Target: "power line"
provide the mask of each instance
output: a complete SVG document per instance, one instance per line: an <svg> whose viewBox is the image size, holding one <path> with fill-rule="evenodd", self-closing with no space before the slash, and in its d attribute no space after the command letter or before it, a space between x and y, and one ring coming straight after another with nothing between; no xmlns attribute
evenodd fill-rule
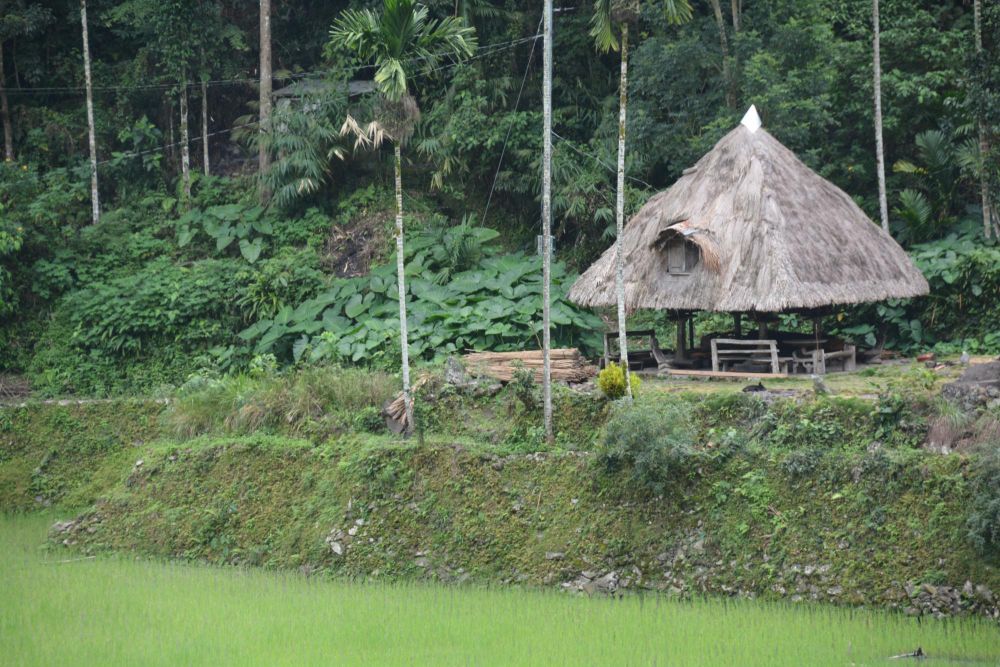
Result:
<svg viewBox="0 0 1000 667"><path fill-rule="evenodd" d="M561 136L553 130L551 134L581 156L586 157L593 160L613 173L617 173L617 169L607 164L595 155L587 153L575 147L571 141ZM641 184L651 189L655 189L654 186L643 180L626 174L626 178Z"/></svg>
<svg viewBox="0 0 1000 667"><path fill-rule="evenodd" d="M176 147L183 145L184 141L180 141L169 144L167 144L151 149L130 153L120 154L114 157L100 161L96 164L100 165L107 164L116 160L129 159L140 156L164 151L169 148ZM188 143L197 143L205 138L228 133L243 128L259 125L260 121L253 121L248 123L209 133L206 135L199 135L190 139Z"/></svg>
<svg viewBox="0 0 1000 667"><path fill-rule="evenodd" d="M495 189L508 142L515 120L515 116L512 116L507 130L495 173L486 204L481 219L481 224L485 221ZM512 113L516 113L524 90L527 77L530 69L538 38L541 34L537 34L541 28L542 24L541 19L532 42L532 47L529 55L520 87Z"/></svg>
<svg viewBox="0 0 1000 667"><path fill-rule="evenodd" d="M120 154L114 157L100 161L96 164L103 165L117 160L128 159L165 151L170 148L184 145L182 140L154 148L136 152ZM197 143L205 138L228 133L243 128L259 125L259 120L217 131L204 135L200 134L190 139L188 143ZM484 57L499 52L530 40L537 39L541 35L535 35L530 37L503 43L504 48L494 48L493 50L477 54L474 58ZM442 67L436 68L430 72L456 67L473 58L464 61L454 62ZM432 56L425 56L414 60L425 60ZM368 68L376 66L370 65L363 67ZM488 48L498 45L490 45ZM356 67L350 71L356 71ZM522 92L524 86L522 81ZM521 98L519 93L518 100Z"/></svg>
<svg viewBox="0 0 1000 667"><path fill-rule="evenodd" d="M371 64L367 65L347 66L337 69L326 69L308 70L274 78L278 80L290 80L303 78L315 75L348 74L362 70L378 69L378 65ZM83 86L67 86L61 87L46 87L18 88L7 89L7 94L17 95L83 94L87 89ZM146 90L167 90L177 88L180 83L162 83L127 86L95 86L91 89L96 92L128 92ZM480 46L480 52L466 60L473 60L488 56L537 38L536 35L524 38ZM249 85L259 83L259 78L232 78L206 81L204 85L209 86L244 84ZM402 62L409 63L441 58L449 54L442 53L415 57ZM189 88L200 88L202 81L191 81L185 85ZM428 71L427 74L459 64L451 63Z"/></svg>

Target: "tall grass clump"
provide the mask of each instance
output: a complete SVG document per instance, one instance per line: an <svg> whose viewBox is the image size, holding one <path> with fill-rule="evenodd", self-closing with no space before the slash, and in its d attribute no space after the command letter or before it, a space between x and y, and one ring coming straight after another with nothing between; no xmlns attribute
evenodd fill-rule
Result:
<svg viewBox="0 0 1000 667"><path fill-rule="evenodd" d="M301 434L318 421L332 421L350 425L358 413L378 410L395 395L397 382L390 374L361 368L314 367L285 373L271 372L253 375L239 375L216 378L195 376L179 389L164 417L166 429L181 438L216 432L233 433L250 433L262 430L294 434Z"/></svg>
<svg viewBox="0 0 1000 667"><path fill-rule="evenodd" d="M627 471L636 484L656 494L662 494L669 482L692 468L701 455L695 447L697 432L690 405L685 401L667 401L644 398L629 403L622 401L616 404L605 428L604 436L598 459L608 472Z"/></svg>

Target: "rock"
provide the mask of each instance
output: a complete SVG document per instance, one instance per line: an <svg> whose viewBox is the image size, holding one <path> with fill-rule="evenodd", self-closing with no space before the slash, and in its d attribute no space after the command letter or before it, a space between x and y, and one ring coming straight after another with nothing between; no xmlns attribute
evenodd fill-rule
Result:
<svg viewBox="0 0 1000 667"><path fill-rule="evenodd" d="M594 581L595 585L600 591L610 593L618 589L619 579L617 572L611 571Z"/></svg>
<svg viewBox="0 0 1000 667"><path fill-rule="evenodd" d="M68 520L66 521L61 521L54 523L50 529L50 532L56 534L62 534L71 531L76 526L77 522L74 520Z"/></svg>
<svg viewBox="0 0 1000 667"><path fill-rule="evenodd" d="M554 551L556 552L545 552L545 559L551 561L564 559L565 555L564 552Z"/></svg>
<svg viewBox="0 0 1000 667"><path fill-rule="evenodd" d="M917 587L913 584L911 582L907 582L904 586L904 590L908 598L913 599L916 595L918 591Z"/></svg>
<svg viewBox="0 0 1000 667"><path fill-rule="evenodd" d="M839 586L835 586L827 589L827 594L833 597L839 597L843 592L843 588Z"/></svg>
<svg viewBox="0 0 1000 667"><path fill-rule="evenodd" d="M334 554L338 556L342 556L344 552L344 548L342 544L336 541L329 542L331 550Z"/></svg>
<svg viewBox="0 0 1000 667"><path fill-rule="evenodd" d="M421 568L427 568L429 565L429 560L425 557L419 557L414 560L414 565Z"/></svg>
<svg viewBox="0 0 1000 667"><path fill-rule="evenodd" d="M459 389L470 393L474 396L491 396L499 392L502 388L501 382L489 377L474 377L470 375L460 361L454 357L448 357L445 368L445 382Z"/></svg>
<svg viewBox="0 0 1000 667"><path fill-rule="evenodd" d="M705 548L704 539L699 539L692 544L690 548L693 553L699 554L704 552Z"/></svg>
<svg viewBox="0 0 1000 667"><path fill-rule="evenodd" d="M988 604L993 604L995 598L993 593L987 586L980 584L975 587L975 592L979 599Z"/></svg>
<svg viewBox="0 0 1000 667"><path fill-rule="evenodd" d="M924 583L921 587L923 591L932 597L936 595L938 591L937 587L929 583Z"/></svg>
<svg viewBox="0 0 1000 667"><path fill-rule="evenodd" d="M348 535L350 536L354 536L357 534L358 530L358 526L351 526L351 527L348 531Z"/></svg>

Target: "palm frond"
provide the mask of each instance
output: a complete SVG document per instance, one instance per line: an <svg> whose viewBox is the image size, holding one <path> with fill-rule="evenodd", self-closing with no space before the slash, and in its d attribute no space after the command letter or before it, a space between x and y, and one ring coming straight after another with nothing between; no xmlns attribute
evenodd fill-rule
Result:
<svg viewBox="0 0 1000 667"><path fill-rule="evenodd" d="M595 0L593 12L590 21L590 34L595 40L596 48L602 52L615 51L619 50L619 42L614 29L614 24L612 16L612 0Z"/></svg>
<svg viewBox="0 0 1000 667"><path fill-rule="evenodd" d="M662 2L664 15L669 24L679 25L691 20L693 16L693 10L688 0L659 0Z"/></svg>

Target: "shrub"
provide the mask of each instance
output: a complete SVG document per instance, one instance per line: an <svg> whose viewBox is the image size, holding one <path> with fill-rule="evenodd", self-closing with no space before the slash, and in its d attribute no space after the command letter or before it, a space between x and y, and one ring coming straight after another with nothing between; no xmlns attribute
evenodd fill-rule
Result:
<svg viewBox="0 0 1000 667"><path fill-rule="evenodd" d="M692 469L702 455L694 447L696 432L689 405L684 402L646 401L617 404L605 429L603 446L599 459L608 471L628 470L634 482L656 494L661 494L671 479Z"/></svg>
<svg viewBox="0 0 1000 667"><path fill-rule="evenodd" d="M970 515L967 521L969 539L980 553L1000 558L1000 450L995 444L993 450L975 459L976 467L972 477L973 496Z"/></svg>
<svg viewBox="0 0 1000 667"><path fill-rule="evenodd" d="M615 400L624 397L626 393L626 384L624 366L616 363L611 363L599 373L597 383L602 392L610 399ZM638 397L641 385L641 380L638 375L634 373L630 373L630 381L633 397Z"/></svg>

